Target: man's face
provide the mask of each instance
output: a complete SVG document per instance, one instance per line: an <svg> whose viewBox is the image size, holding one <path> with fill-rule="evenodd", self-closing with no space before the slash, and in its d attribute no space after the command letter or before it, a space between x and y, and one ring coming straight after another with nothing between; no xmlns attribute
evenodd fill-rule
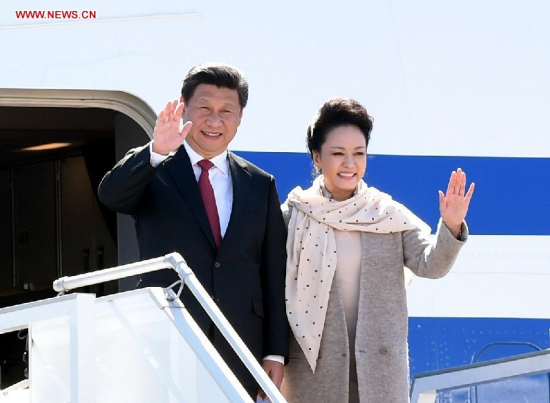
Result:
<svg viewBox="0 0 550 403"><path fill-rule="evenodd" d="M182 116L183 122L190 121L194 124L185 138L191 148L205 159L210 159L222 153L235 136L242 117L242 109L239 103L238 91L209 84L199 84L184 108Z"/></svg>

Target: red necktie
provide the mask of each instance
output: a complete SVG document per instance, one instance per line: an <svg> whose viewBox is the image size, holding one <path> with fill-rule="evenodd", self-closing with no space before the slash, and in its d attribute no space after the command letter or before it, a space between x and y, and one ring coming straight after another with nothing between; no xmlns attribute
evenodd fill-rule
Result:
<svg viewBox="0 0 550 403"><path fill-rule="evenodd" d="M214 164L208 160L202 160L197 163L202 171L198 180L198 184L210 225L218 250L221 243L221 234L219 218L216 204L214 191L210 181L208 171Z"/></svg>

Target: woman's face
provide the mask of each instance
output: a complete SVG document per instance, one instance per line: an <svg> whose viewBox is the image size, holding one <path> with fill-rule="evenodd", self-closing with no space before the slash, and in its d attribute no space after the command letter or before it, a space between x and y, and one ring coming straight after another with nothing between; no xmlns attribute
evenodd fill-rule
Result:
<svg viewBox="0 0 550 403"><path fill-rule="evenodd" d="M321 147L320 153L315 151L313 153L313 159L317 168L322 171L326 188L331 194L333 199L340 201L350 198L353 194L359 182L364 175L366 168L366 157L367 157L365 137L358 127L350 125L336 127L328 132L324 143Z"/></svg>

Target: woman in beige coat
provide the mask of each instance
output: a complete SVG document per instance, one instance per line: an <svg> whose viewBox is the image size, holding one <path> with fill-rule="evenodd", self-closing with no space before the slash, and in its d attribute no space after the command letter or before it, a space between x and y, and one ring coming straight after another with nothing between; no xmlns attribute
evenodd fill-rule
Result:
<svg viewBox="0 0 550 403"><path fill-rule="evenodd" d="M340 98L327 101L319 110L307 131L307 145L316 168L320 173L309 189L294 188L282 208L288 225L286 295L287 314L291 328L290 361L286 367L282 391L289 402L332 402L408 403L408 387L407 314L404 266L420 277L439 278L448 272L467 237L467 228L464 221L474 189L473 183L466 192L466 174L459 169L451 174L447 192L439 192L441 218L434 239L429 240L430 228L411 212L388 195L368 186L362 179L366 169L367 148L373 121L363 106L353 100Z"/></svg>

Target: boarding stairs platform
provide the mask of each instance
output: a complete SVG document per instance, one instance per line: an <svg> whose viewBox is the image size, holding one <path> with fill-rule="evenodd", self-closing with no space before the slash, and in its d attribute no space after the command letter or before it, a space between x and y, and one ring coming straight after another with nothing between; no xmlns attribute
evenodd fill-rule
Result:
<svg viewBox="0 0 550 403"><path fill-rule="evenodd" d="M64 403L155 402L249 402L253 401L182 304L178 297L183 287L188 287L226 338L272 402L285 402L283 397L231 326L179 254L171 254L167 256L72 277L64 277L54 282L54 290L61 292L58 297L0 309L0 334L28 328L29 368L29 379L0 391L0 402ZM94 294L67 293L73 289L171 267L179 274L180 282L169 288L147 288L96 298Z"/></svg>
<svg viewBox="0 0 550 403"><path fill-rule="evenodd" d="M473 403L496 403L496 400L487 400L478 394L478 388L483 386L492 385L504 381L515 381L516 383L513 388L504 388L497 403L541 403L550 402L550 349L545 350L456 367L444 370L428 372L414 376L411 388L411 403L437 403L459 401L467 401ZM455 398L445 398L445 393L465 388L467 396ZM540 388L540 381L535 378L541 378L546 387Z"/></svg>

